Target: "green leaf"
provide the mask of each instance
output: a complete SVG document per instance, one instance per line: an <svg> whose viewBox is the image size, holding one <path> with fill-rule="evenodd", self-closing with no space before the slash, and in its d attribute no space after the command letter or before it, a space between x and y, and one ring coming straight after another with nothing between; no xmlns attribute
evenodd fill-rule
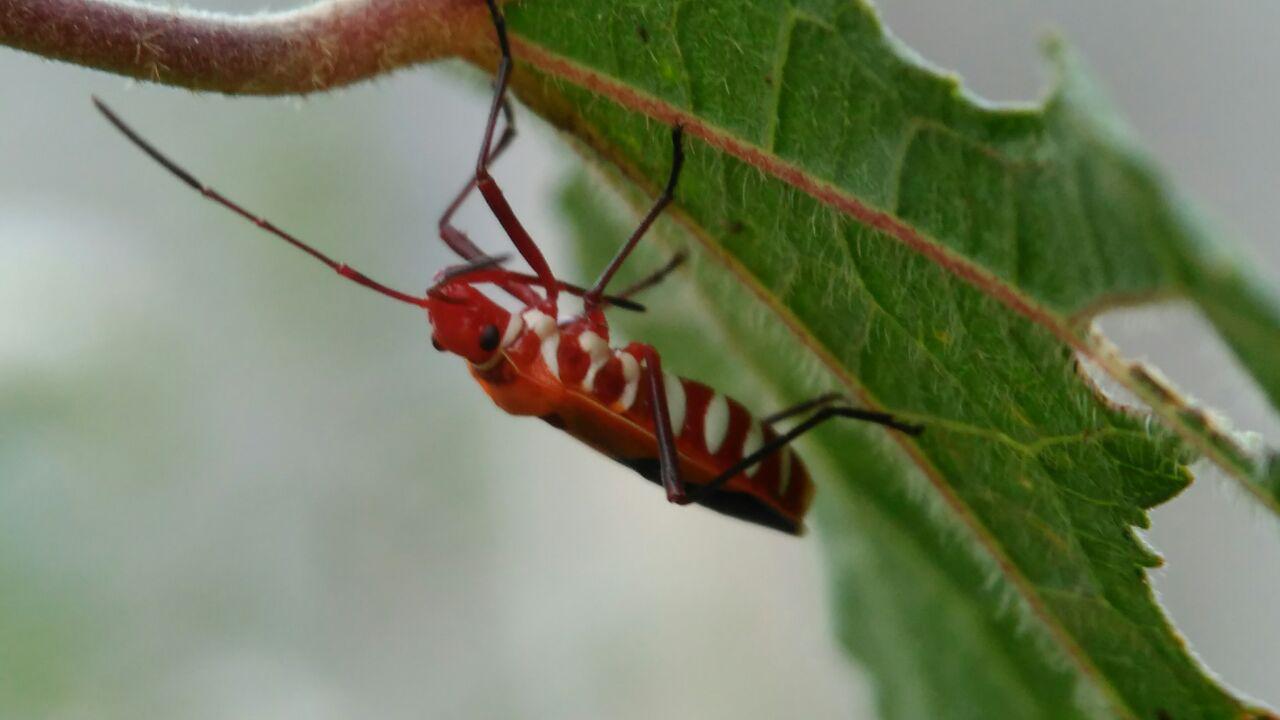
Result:
<svg viewBox="0 0 1280 720"><path fill-rule="evenodd" d="M888 448L854 428L825 428L817 443L806 443L805 460L813 466L820 486L816 508L835 583L835 608L840 640L875 676L885 718L1076 718L1090 715L1074 704L1078 682L1046 641L1010 605L1013 595L997 569L970 549L962 531L937 516L918 477ZM618 336L652 342L663 349L666 363L680 373L707 381L765 411L783 404L769 399L779 394L797 398L826 389L811 360L786 332L775 327L758 300L704 257L697 255L681 275L696 277L697 283L672 284L643 298L650 311L645 316L617 313L612 322ZM580 177L565 189L563 204L574 224L585 278L606 261L613 249L599 239L626 237L627 225L605 211L591 184ZM661 251L642 247L624 271L619 286L635 280L688 240L676 228L657 228L668 240ZM844 461L827 455L846 456L858 466L849 483L838 482ZM757 378L767 378L778 392L764 392ZM707 312L711 306L734 309L731 313ZM818 376L802 383L796 377Z"/></svg>
<svg viewBox="0 0 1280 720"><path fill-rule="evenodd" d="M668 240L697 249L690 274L710 316L698 316L690 299L665 292L647 320L614 314L618 326L659 345L670 367L741 397L760 411L833 387L928 425L918 440L851 425L826 427L802 446L819 482L818 525L830 559L841 640L874 676L885 717L1046 717L1225 718L1260 714L1226 692L1193 660L1154 600L1144 572L1160 562L1133 532L1148 524L1146 510L1176 494L1191 480L1184 466L1199 449L1237 474L1264 502L1277 506L1262 465L1145 368L1122 361L1088 326L1087 317L1107 305L1180 293L1196 299L1265 384L1263 349L1280 339L1275 305L1208 241L1198 222L1170 195L1060 47L1058 90L1040 107L992 108L964 95L957 82L910 60L864 4L847 2L604 2L537 0L509 6L522 65L518 87L527 102L586 141L602 160L651 191L661 186L669 165L668 122L683 121L692 140ZM582 183L568 193L592 274L627 230L588 200ZM1079 372L1078 351L1151 403L1168 429L1110 405ZM651 255L631 268L638 273L662 259Z"/></svg>
<svg viewBox="0 0 1280 720"><path fill-rule="evenodd" d="M1274 512L1280 512L1280 470L1268 475L1268 459L1247 449L1145 369L1122 358L1089 327L1092 316L1109 307L1183 295L1198 304L1274 401L1280 400L1280 368L1270 357L1280 342L1280 306L1232 255L1210 241L1202 220L1162 182L1067 51L1055 42L1047 46L1059 72L1055 90L1040 106L990 106L965 93L956 78L926 67L884 31L868 4L841 0L727 2L539 0L513 4L508 9L525 71L515 81L525 102L586 140L601 156L650 188L658 184L664 171L665 133L657 123L683 122L718 157L713 183L733 182L735 173L758 174L768 197L750 209L703 201L687 186L680 207L708 243L721 243L726 226L740 222L750 230L737 243L765 242L777 223L759 218L785 209L779 202L799 195L815 200L842 222L873 228L1032 322L1093 361L1145 401L1168 426L1242 482L1245 488ZM769 293L781 295L793 274L760 274L746 261L742 268ZM819 228L813 241L824 246L843 231ZM725 241L725 250L736 258L741 248Z"/></svg>

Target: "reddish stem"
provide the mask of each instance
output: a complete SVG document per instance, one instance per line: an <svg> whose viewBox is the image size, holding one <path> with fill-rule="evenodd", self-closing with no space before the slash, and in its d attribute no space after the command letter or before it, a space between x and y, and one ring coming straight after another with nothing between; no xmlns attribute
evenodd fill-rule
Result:
<svg viewBox="0 0 1280 720"><path fill-rule="evenodd" d="M264 95L305 93L349 84L409 64L449 56L460 56L490 65L496 58L491 29L482 0L325 0L297 10L245 16L218 15L185 9L125 4L111 0L0 0L0 44L56 59L132 77L199 90Z"/></svg>

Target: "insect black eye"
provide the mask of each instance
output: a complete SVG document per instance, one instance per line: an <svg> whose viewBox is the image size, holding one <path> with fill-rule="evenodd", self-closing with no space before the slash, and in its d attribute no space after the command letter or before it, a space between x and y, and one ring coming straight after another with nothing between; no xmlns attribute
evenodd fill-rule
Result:
<svg viewBox="0 0 1280 720"><path fill-rule="evenodd" d="M485 351L492 351L496 349L500 341L499 331L496 325L490 324L484 326L481 330L479 338L480 348Z"/></svg>
<svg viewBox="0 0 1280 720"><path fill-rule="evenodd" d="M431 337L431 341L434 348L438 351L443 352L445 349L434 334Z"/></svg>

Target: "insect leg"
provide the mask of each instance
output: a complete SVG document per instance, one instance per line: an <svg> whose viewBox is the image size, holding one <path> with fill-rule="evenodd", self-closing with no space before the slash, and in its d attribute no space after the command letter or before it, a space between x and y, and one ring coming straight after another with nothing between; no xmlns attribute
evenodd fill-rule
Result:
<svg viewBox="0 0 1280 720"><path fill-rule="evenodd" d="M672 130L673 156L671 170L666 187L634 232L606 267L590 291L584 298L585 309L589 312L598 306L609 282L659 215L672 200L682 167L684 158L682 141L683 127L677 124Z"/></svg>
<svg viewBox="0 0 1280 720"><path fill-rule="evenodd" d="M431 290L437 290L454 281L461 280L470 284L491 283L503 288L522 286L542 287L542 280L535 275L505 270L495 267L507 259L506 255L496 256L480 255L464 264L447 268L439 275ZM607 295L602 299L611 306L635 312L644 312L646 306L621 296ZM556 280L556 285L559 291L580 297L586 292L585 288L563 281Z"/></svg>
<svg viewBox="0 0 1280 720"><path fill-rule="evenodd" d="M519 220L494 179L489 173L490 149L496 129L496 124L506 101L505 96L513 63L508 40L504 18L495 0L486 0L494 24L502 55L495 82L495 90L476 167L476 185L495 216L519 252L540 279L547 293L546 303L554 308L558 293L556 282L547 262L538 247Z"/></svg>
<svg viewBox="0 0 1280 720"><path fill-rule="evenodd" d="M887 413L842 406L822 408L787 432L774 438L754 452L748 455L706 484L693 489L690 494L691 500L696 501L702 496L717 490L738 474L763 461L812 429L831 419L840 417L860 420L877 424L914 436L921 434L924 430L923 426L902 422Z"/></svg>
<svg viewBox="0 0 1280 720"><path fill-rule="evenodd" d="M452 224L453 217L464 202L476 188L478 179L473 175L459 192L440 217L438 224L441 238L449 248L465 260L472 260L484 253L474 244L465 233ZM509 102L504 99L501 110L504 120L504 130L497 143L487 150L487 163L492 163L498 159L514 139L517 133L512 109Z"/></svg>
<svg viewBox="0 0 1280 720"><path fill-rule="evenodd" d="M841 393L831 392L810 399L776 412L767 416L760 418L761 423L768 426L794 416L828 404L844 397Z"/></svg>
<svg viewBox="0 0 1280 720"><path fill-rule="evenodd" d="M681 505L689 503L685 485L680 475L678 460L678 451L668 405L663 373L660 358L656 350L650 345L638 345L648 374L647 382L658 446L660 477L669 501Z"/></svg>
<svg viewBox="0 0 1280 720"><path fill-rule="evenodd" d="M478 179L473 175L448 206L438 221L439 236L450 249L465 260L472 261L485 256L483 252L474 244L466 233L453 224L453 217L461 206L476 188ZM504 99L501 110L504 120L504 131L497 141L488 150L488 162L492 163L502 154L515 138L516 134L514 115L509 102ZM540 304L543 299L528 283L498 283L499 287L525 304L532 305Z"/></svg>
<svg viewBox="0 0 1280 720"><path fill-rule="evenodd" d="M628 298L646 290L660 283L677 268L687 260L687 253L683 249L677 253L664 265L619 293L616 297Z"/></svg>

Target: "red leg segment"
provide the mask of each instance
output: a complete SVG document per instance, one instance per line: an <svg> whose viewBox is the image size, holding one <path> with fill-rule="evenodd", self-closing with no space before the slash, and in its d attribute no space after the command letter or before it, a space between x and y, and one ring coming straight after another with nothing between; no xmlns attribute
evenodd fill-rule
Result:
<svg viewBox="0 0 1280 720"><path fill-rule="evenodd" d="M660 477L670 502L683 505L690 503L685 484L680 476L678 450L669 410L660 358L656 350L650 345L637 345L643 358L648 375L647 381L656 437L658 445Z"/></svg>
<svg viewBox="0 0 1280 720"><path fill-rule="evenodd" d="M536 244L520 222L494 179L489 172L490 150L499 116L505 103L505 95L513 62L506 31L505 21L494 0L486 0L495 27L502 55L495 82L495 90L476 167L476 186L518 251L540 279L547 292L546 304L553 310L556 306L558 287L548 264Z"/></svg>
<svg viewBox="0 0 1280 720"><path fill-rule="evenodd" d="M473 175L452 201L439 219L439 227L442 239L448 247L465 260L471 260L484 253L476 247L465 233L452 224L453 217L461 206L477 186L477 180ZM504 120L504 130L496 144L490 148L486 147L487 163L491 164L497 160L509 146L517 134L513 112L509 102L503 101L501 110Z"/></svg>
<svg viewBox="0 0 1280 720"><path fill-rule="evenodd" d="M478 180L473 176L459 192L442 215L438 223L440 237L447 246L465 260L471 261L485 255L471 240L466 234L452 223L453 217L464 202L477 187ZM492 163L502 154L515 138L516 132L513 113L510 104L504 100L500 109L505 122L503 133L491 148L487 142L481 147L487 154L487 162ZM497 285L517 299L528 305L540 305L544 298L526 283L505 283L501 282Z"/></svg>

